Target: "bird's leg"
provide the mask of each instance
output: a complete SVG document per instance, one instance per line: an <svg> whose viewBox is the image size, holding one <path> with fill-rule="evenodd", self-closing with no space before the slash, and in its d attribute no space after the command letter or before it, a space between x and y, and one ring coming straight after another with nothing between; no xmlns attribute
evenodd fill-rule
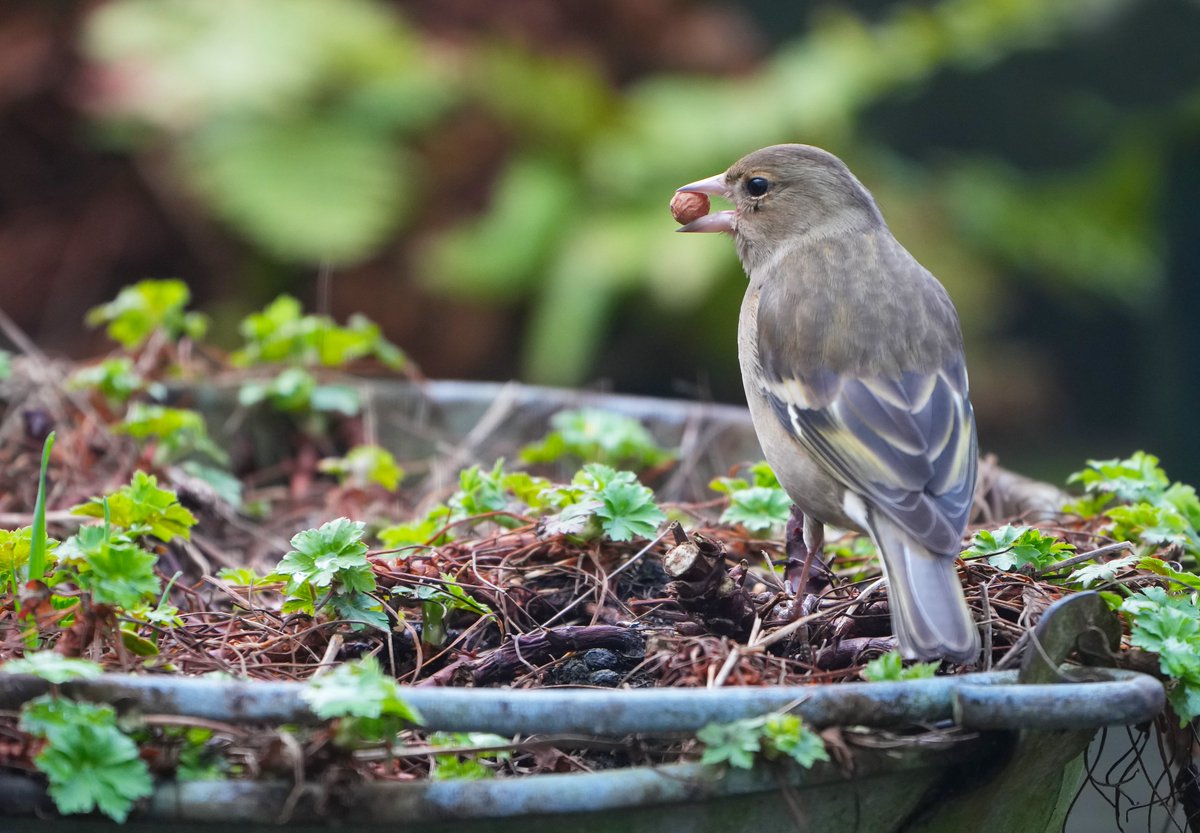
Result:
<svg viewBox="0 0 1200 833"><path fill-rule="evenodd" d="M803 534L805 522L805 517L800 509L796 505L792 505L790 516L785 526L785 536L784 543L785 547L786 563L784 571L784 579L785 589L790 595L795 596L804 570L803 566L808 559L809 553Z"/></svg>
<svg viewBox="0 0 1200 833"><path fill-rule="evenodd" d="M785 550L787 557L785 572L785 588L794 595L799 595L802 589L804 596L819 594L828 583L824 578L827 568L823 557L824 529L823 523L810 516L806 517L798 507L793 505L785 530Z"/></svg>

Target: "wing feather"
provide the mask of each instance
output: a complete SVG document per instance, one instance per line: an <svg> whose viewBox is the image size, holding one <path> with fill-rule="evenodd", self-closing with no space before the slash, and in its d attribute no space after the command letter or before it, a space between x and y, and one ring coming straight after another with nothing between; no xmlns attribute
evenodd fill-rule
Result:
<svg viewBox="0 0 1200 833"><path fill-rule="evenodd" d="M777 418L795 439L818 463L848 487L869 500L907 532L936 553L957 553L972 503L977 463L975 428L956 314L940 285L897 244L866 263L842 262L866 270L889 270L878 283L888 287L887 296L854 298L854 303L867 305L868 319L878 304L895 303L895 297L917 298L915 307L889 330L868 320L869 334L837 332L830 323L847 320L848 313L835 297L800 298L786 282L766 281L759 307L758 351L763 361L764 391ZM782 268L813 268L818 276L832 270L830 263L785 263ZM914 283L919 292L905 291L904 282Z"/></svg>

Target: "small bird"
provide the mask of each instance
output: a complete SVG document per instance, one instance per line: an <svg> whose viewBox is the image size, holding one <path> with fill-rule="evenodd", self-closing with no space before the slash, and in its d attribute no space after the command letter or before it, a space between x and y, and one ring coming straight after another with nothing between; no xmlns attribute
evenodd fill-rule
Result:
<svg viewBox="0 0 1200 833"><path fill-rule="evenodd" d="M751 152L723 173L679 188L677 194L713 194L733 201L734 209L704 215L677 229L682 232L730 232L749 281L739 317L738 346L741 371L752 420L766 458L804 518L803 535L810 552L821 550L824 523L867 532L881 553L895 635L905 657L971 663L979 658L979 637L954 567L976 485L977 442L958 315L945 289L891 234L872 196L839 158L813 146L787 143Z"/></svg>

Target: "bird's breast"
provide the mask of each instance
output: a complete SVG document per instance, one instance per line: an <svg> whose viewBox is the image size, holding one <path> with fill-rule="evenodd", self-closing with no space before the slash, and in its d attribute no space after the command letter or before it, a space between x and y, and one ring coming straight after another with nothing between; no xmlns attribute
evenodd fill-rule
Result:
<svg viewBox="0 0 1200 833"><path fill-rule="evenodd" d="M758 328L758 306L761 296L761 287L752 283L743 299L738 328L738 353L748 407L765 458L793 502L804 512L819 520L847 529L854 529L858 527L845 513L843 507L844 486L815 462L799 442L792 436L771 407L762 384L762 370L759 357Z"/></svg>

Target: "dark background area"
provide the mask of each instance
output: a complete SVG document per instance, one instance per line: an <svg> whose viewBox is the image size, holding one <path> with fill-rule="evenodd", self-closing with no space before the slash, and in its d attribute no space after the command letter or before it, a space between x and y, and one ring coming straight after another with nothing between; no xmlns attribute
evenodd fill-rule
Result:
<svg viewBox="0 0 1200 833"><path fill-rule="evenodd" d="M1196 414L1200 244L1200 4L1186 0L1021 3L997 0L822 5L651 0L606 3L460 0L434 4L376 0L39 2L10 0L0 10L0 307L50 353L82 358L110 349L102 334L83 325L85 311L145 277L181 277L214 321L212 339L232 347L239 319L285 290L340 317L365 312L431 376L599 386L622 392L741 401L733 334L744 280L727 240L675 235L666 206L673 186L715 173L757 146L789 140L819 144L843 157L875 193L894 232L947 285L962 313L982 445L1018 469L1059 481L1088 458L1154 451L1174 478L1200 481L1200 445L1192 441Z"/></svg>

